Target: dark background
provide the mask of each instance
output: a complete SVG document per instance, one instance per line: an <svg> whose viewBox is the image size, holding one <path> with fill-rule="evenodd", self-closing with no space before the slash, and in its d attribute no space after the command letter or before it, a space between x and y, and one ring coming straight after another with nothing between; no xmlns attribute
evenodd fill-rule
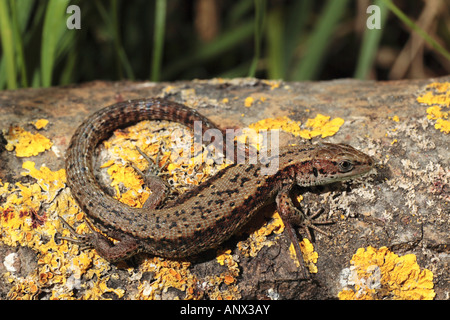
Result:
<svg viewBox="0 0 450 320"><path fill-rule="evenodd" d="M2 1L0 5L0 35L1 39L0 88L35 87L79 83L94 80L137 80L170 81L199 78L256 76L260 78L281 79L289 81L322 80L350 77L377 80L427 78L449 74L450 62L448 50L450 41L450 0L376 0L208 0L93 0L89 1L49 0ZM370 30L365 26L370 14L365 11L374 3L381 9L382 29ZM69 30L65 24L71 15L65 11L69 5L77 5L80 9L81 30Z"/></svg>

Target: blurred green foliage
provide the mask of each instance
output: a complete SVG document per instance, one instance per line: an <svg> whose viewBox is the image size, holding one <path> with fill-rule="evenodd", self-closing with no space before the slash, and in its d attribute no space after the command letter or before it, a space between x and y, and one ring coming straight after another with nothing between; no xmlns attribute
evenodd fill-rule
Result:
<svg viewBox="0 0 450 320"><path fill-rule="evenodd" d="M395 55L401 51L414 32L423 39L422 61L427 67L423 76L437 76L450 73L450 55L445 47L450 41L449 4L438 0L432 1L442 9L434 12L432 35L415 23L426 10L432 10L423 1L361 0L191 0L83 0L0 0L0 31L1 45L0 68L0 89L9 88L51 86L95 80L118 80L122 79L162 81L199 78L252 76L292 81L330 79L346 77L388 79ZM370 15L365 9L372 4L378 5L381 15L381 30L366 28L366 20ZM70 4L80 7L81 29L69 29L66 24L73 13L66 10Z"/></svg>

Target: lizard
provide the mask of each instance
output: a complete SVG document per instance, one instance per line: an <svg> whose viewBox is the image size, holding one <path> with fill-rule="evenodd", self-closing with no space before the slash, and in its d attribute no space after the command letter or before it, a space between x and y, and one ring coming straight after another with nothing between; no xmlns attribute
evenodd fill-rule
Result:
<svg viewBox="0 0 450 320"><path fill-rule="evenodd" d="M145 180L157 188L142 208L132 208L118 201L104 191L94 176L92 160L96 146L116 129L144 120L166 120L179 122L193 129L194 121L201 121L203 132L218 128L215 124L192 108L172 101L156 98L147 98L120 102L95 112L77 128L66 151L66 163L67 183L75 200L87 215L91 224L110 237L119 241L114 244L104 235L91 227L91 233L75 236L78 240L95 248L98 253L108 261L113 262L125 259L140 252L146 252L153 255L171 258L186 258L217 247L243 227L263 206L274 201L294 246L298 259L302 265L300 249L294 226L321 230L314 225L321 223L294 206L290 196L291 189L296 185L306 187L327 184L356 177L367 173L374 167L374 159L346 144L320 143L281 147L278 154L279 166L275 174L261 175L262 163L236 162L226 167L203 183L191 189L175 199L157 208L164 196L164 184L155 179ZM73 235L75 231L62 219Z"/></svg>

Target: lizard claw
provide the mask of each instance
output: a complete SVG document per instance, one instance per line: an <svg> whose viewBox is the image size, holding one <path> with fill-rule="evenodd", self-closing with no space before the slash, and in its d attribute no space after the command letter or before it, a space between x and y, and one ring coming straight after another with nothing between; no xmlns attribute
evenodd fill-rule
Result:
<svg viewBox="0 0 450 320"><path fill-rule="evenodd" d="M160 160L160 156L158 153L156 161L152 159L137 146L136 145L136 149L141 155L148 163L149 165L145 172L141 171L136 165L130 162L130 164L137 173L143 178L147 184L148 180L157 178L162 175L164 175L167 173L162 172L167 166L169 164L166 160L162 167L159 167Z"/></svg>
<svg viewBox="0 0 450 320"><path fill-rule="evenodd" d="M86 219L85 220L92 233L86 234L80 234L61 217L59 217L62 222L68 229L75 238L65 237L57 235L57 239L65 240L76 243L80 245L80 250L84 250L89 248L93 248L104 258L108 261L113 263L127 258L140 252L140 248L138 242L133 238L127 235L117 232L113 232L113 236L119 240L119 243L114 244L104 235L94 229L94 227L90 221Z"/></svg>
<svg viewBox="0 0 450 320"><path fill-rule="evenodd" d="M158 154L156 163L137 146L135 147L141 155L149 162L149 166L144 174L143 172L132 163L130 164L134 169L143 179L146 186L150 188L152 192L151 196L147 199L143 206L143 208L149 209L153 210L163 203L166 199L168 193L171 188L170 184L166 181L159 177L164 174L166 174L161 171L168 165L168 161L161 167L158 165L160 161Z"/></svg>
<svg viewBox="0 0 450 320"><path fill-rule="evenodd" d="M57 216L63 224L69 231L74 238L69 237L61 236L58 234L54 235L56 239L69 241L73 243L79 244L81 250L87 249L93 247L89 237L88 235L80 234L63 218L61 216ZM87 224L93 232L96 232L88 222Z"/></svg>
<svg viewBox="0 0 450 320"><path fill-rule="evenodd" d="M319 220L319 222L316 218L324 211L323 208L319 209L318 211L311 215L310 214L309 210L308 208L306 214L304 213L300 210L296 208L295 207L295 211L302 215L302 222L300 222L298 226L304 230L307 235L308 238L311 242L312 238L311 233L310 234L310 229L312 229L316 231L329 237L331 237L331 234L318 227L317 225L322 225L335 223L335 221L331 220Z"/></svg>

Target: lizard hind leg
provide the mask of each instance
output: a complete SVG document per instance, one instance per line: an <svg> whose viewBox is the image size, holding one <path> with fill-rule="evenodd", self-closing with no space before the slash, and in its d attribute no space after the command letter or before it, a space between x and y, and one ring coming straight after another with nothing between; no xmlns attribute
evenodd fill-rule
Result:
<svg viewBox="0 0 450 320"><path fill-rule="evenodd" d="M155 162L136 145L136 148L143 158L149 163L149 167L143 172L136 166L132 162L130 164L134 169L142 178L147 187L151 190L151 194L142 207L151 210L155 209L163 203L166 198L170 188L170 186L167 182L160 178L161 175L163 175L162 170L166 167L166 163L161 169L158 165L159 161L159 156L156 162Z"/></svg>
<svg viewBox="0 0 450 320"><path fill-rule="evenodd" d="M59 217L62 222L68 229L74 238L65 237L61 236L57 236L58 239L65 240L79 244L81 250L89 248L94 248L100 256L112 263L127 259L141 251L137 240L132 237L119 232L114 232L110 235L120 242L114 243L101 233L96 231L89 220L85 220L91 232L87 234L80 234L61 217Z"/></svg>

